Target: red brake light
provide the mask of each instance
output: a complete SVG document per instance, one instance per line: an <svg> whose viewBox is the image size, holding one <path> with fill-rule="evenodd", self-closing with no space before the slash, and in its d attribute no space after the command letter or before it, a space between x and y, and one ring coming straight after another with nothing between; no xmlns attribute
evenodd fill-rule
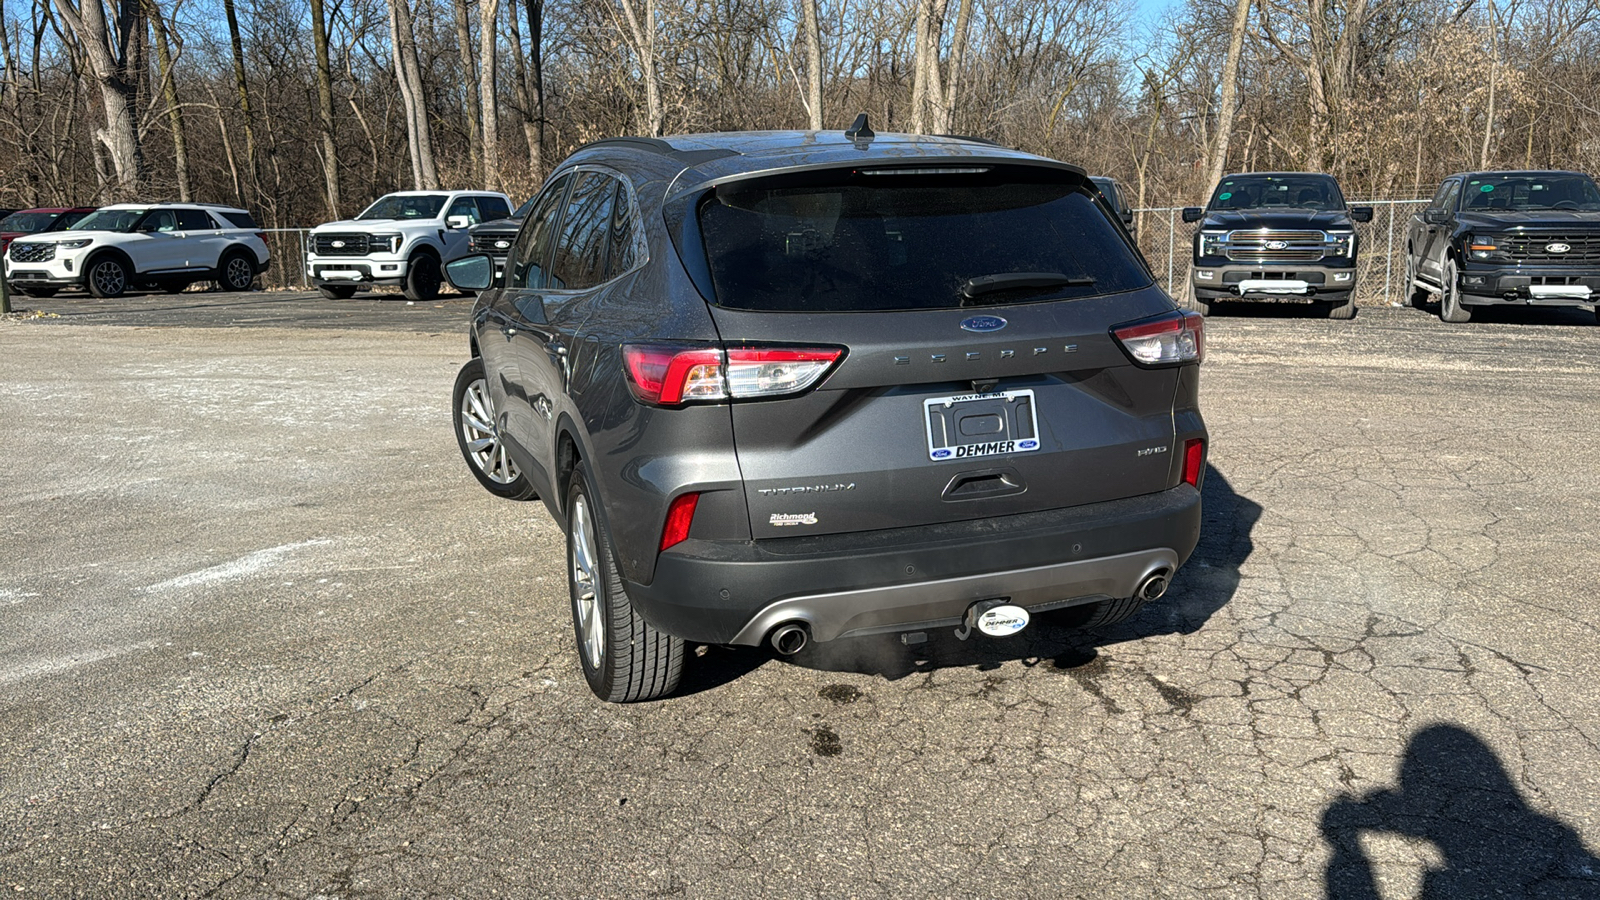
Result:
<svg viewBox="0 0 1600 900"><path fill-rule="evenodd" d="M1113 334L1136 363L1155 366L1203 361L1203 317L1193 312L1174 311L1152 318L1114 327Z"/></svg>
<svg viewBox="0 0 1600 900"><path fill-rule="evenodd" d="M1203 469L1205 454L1205 440L1196 438L1185 441L1184 449L1184 463L1183 478L1185 482L1198 489Z"/></svg>
<svg viewBox="0 0 1600 900"><path fill-rule="evenodd" d="M663 551L687 539L696 509L699 493L691 492L676 497L669 506L659 548Z"/></svg>
<svg viewBox="0 0 1600 900"><path fill-rule="evenodd" d="M715 346L627 345L622 349L631 390L640 401L654 405L670 406L693 402L716 402L732 399L766 399L802 393L817 384L845 352L838 348L805 348L742 346L725 350Z"/></svg>

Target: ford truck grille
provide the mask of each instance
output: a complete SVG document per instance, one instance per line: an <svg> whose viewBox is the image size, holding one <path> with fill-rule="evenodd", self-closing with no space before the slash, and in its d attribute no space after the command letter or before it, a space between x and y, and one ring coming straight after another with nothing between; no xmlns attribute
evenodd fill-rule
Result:
<svg viewBox="0 0 1600 900"><path fill-rule="evenodd" d="M1600 263L1600 232L1580 233L1516 234L1509 236L1507 250L1510 256L1518 262L1588 264Z"/></svg>
<svg viewBox="0 0 1600 900"><path fill-rule="evenodd" d="M1324 256L1326 236L1322 231L1304 231L1239 230L1230 233L1224 246L1227 258L1234 261L1267 263L1290 262L1313 262L1321 260Z"/></svg>
<svg viewBox="0 0 1600 900"><path fill-rule="evenodd" d="M320 256L363 256L369 254L369 243L367 234L352 233L350 234L317 234L314 238L314 252Z"/></svg>
<svg viewBox="0 0 1600 900"><path fill-rule="evenodd" d="M498 259L506 257L516 236L516 232L491 233L476 233L471 236L470 243L471 252L483 253Z"/></svg>
<svg viewBox="0 0 1600 900"><path fill-rule="evenodd" d="M40 263L52 260L55 254L55 243L27 243L13 242L10 249L10 260L15 263Z"/></svg>

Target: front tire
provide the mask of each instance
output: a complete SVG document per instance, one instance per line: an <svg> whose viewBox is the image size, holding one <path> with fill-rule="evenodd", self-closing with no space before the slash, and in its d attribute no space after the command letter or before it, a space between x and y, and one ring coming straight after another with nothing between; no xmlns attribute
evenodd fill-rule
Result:
<svg viewBox="0 0 1600 900"><path fill-rule="evenodd" d="M256 273L256 267L252 259L245 252L233 251L223 256L218 266L217 281L224 290L235 292L249 291L253 285Z"/></svg>
<svg viewBox="0 0 1600 900"><path fill-rule="evenodd" d="M481 358L473 358L458 372L453 391L453 407L455 411L458 446L471 471L483 487L496 496L514 500L535 499L535 492L529 480L512 461L500 436Z"/></svg>
<svg viewBox="0 0 1600 900"><path fill-rule="evenodd" d="M345 300L353 297L357 290L356 286L346 285L318 284L317 289L324 298L336 300Z"/></svg>
<svg viewBox="0 0 1600 900"><path fill-rule="evenodd" d="M122 296L129 287L129 273L127 267L117 258L110 256L103 256L93 262L87 273L86 286L91 294L98 298L114 298Z"/></svg>
<svg viewBox="0 0 1600 900"><path fill-rule="evenodd" d="M1203 298L1192 292L1191 294L1185 301L1185 305L1189 310L1194 312L1203 317L1208 317L1212 314L1213 308L1213 302L1209 299Z"/></svg>
<svg viewBox="0 0 1600 900"><path fill-rule="evenodd" d="M1442 267L1440 297L1440 318L1446 323L1466 323L1472 320L1473 311L1461 302L1456 263L1453 259L1447 259Z"/></svg>
<svg viewBox="0 0 1600 900"><path fill-rule="evenodd" d="M403 288L405 298L414 301L427 301L436 299L439 295L442 284L442 275L438 259L428 254L420 254L409 262Z"/></svg>
<svg viewBox="0 0 1600 900"><path fill-rule="evenodd" d="M1327 318L1337 320L1352 320L1356 314L1356 306L1353 293L1344 301L1332 301L1326 304Z"/></svg>
<svg viewBox="0 0 1600 900"><path fill-rule="evenodd" d="M585 465L580 462L571 481L567 496L569 589L580 661L584 676L595 696L610 702L631 702L657 699L675 691L681 678L686 654L684 641L655 629L634 611L623 585L608 532L600 515L600 507Z"/></svg>

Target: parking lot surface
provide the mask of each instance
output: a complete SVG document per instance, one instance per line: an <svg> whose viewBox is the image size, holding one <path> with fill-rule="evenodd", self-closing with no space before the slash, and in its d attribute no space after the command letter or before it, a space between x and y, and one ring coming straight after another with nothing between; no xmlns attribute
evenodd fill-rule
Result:
<svg viewBox="0 0 1600 900"><path fill-rule="evenodd" d="M540 505L499 501L477 487L454 448L449 400L468 304L199 294L108 303L68 297L18 303L59 317L0 321L0 542L0 891L23 896L521 897L525 896L1584 897L1600 896L1600 675L1595 608L1600 523L1595 377L1600 331L1588 313L1508 314L1456 327L1412 309L1364 309L1354 322L1326 322L1268 309L1209 320L1202 395L1213 438L1202 543L1165 598L1125 625L1092 635L1039 624L1006 641L936 635L914 654L893 639L834 643L787 661L757 651L701 648L679 697L622 707L594 701L577 667L566 597L563 540Z"/></svg>

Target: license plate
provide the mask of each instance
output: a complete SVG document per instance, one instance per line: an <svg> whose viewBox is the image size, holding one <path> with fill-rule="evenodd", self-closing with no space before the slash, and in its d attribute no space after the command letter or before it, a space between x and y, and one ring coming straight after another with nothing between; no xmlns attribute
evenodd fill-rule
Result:
<svg viewBox="0 0 1600 900"><path fill-rule="evenodd" d="M972 459L1040 450L1034 392L1030 389L990 393L957 395L924 400L924 418L930 459L938 461Z"/></svg>
<svg viewBox="0 0 1600 900"><path fill-rule="evenodd" d="M362 272L355 270L322 270L317 277L327 280L359 280L364 277Z"/></svg>

